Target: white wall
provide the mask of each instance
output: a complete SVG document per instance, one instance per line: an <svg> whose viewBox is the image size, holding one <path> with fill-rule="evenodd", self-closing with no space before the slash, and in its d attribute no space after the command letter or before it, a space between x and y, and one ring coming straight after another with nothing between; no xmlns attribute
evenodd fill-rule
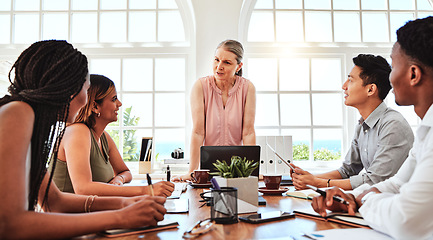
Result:
<svg viewBox="0 0 433 240"><path fill-rule="evenodd" d="M192 4L194 9L193 15L194 14L196 25L196 37L195 41L196 43L196 79L212 74L212 63L216 46L222 41L228 39L234 39L238 40L239 36L239 31L238 29L240 13L243 1L244 0L192 0Z"/></svg>

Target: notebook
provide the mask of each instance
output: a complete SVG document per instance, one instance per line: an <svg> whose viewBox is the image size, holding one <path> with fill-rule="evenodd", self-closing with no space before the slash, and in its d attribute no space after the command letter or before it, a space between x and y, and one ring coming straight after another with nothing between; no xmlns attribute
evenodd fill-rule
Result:
<svg viewBox="0 0 433 240"><path fill-rule="evenodd" d="M319 213L315 212L313 208L311 207L309 208L301 209L292 211L298 216L301 216L318 220L328 221L349 225L355 227L357 227L370 228L366 222L359 213L356 213L356 215L349 215L348 213L340 212L332 212L328 210L327 211L327 215L326 217L322 217Z"/></svg>
<svg viewBox="0 0 433 240"><path fill-rule="evenodd" d="M242 158L246 157L247 160L251 160L255 162L258 162L260 158L260 146L201 146L200 151L200 169L208 169L212 172L217 172L216 168L212 165L218 160L222 161L225 160L230 165L232 155L233 156L238 156ZM251 176L259 176L259 167L252 172Z"/></svg>

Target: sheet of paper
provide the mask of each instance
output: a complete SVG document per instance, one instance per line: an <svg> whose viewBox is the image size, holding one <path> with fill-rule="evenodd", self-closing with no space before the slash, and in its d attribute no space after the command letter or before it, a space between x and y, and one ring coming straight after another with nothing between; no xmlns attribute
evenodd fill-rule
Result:
<svg viewBox="0 0 433 240"><path fill-rule="evenodd" d="M354 228L350 229L334 229L328 230L318 231L311 233L317 240L331 240L340 239L361 240L366 240L364 239L373 240L389 240L393 239L391 237L387 235L371 229L361 228Z"/></svg>

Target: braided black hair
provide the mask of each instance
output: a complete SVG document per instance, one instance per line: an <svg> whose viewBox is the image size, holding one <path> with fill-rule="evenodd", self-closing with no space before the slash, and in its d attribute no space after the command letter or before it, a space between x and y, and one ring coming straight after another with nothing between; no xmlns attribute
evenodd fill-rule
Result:
<svg viewBox="0 0 433 240"><path fill-rule="evenodd" d="M58 147L63 136L65 123L68 117L70 102L81 90L88 74L88 64L86 56L81 53L70 44L65 41L57 40L49 40L35 43L21 53L9 73L9 80L11 84L8 90L10 94L0 99L0 106L12 101L22 101L28 103L33 109L35 117L31 142L31 161L29 185L28 210L34 210L38 200L38 194L42 180L46 173L46 166L51 153L54 155L54 159L57 159ZM50 178L44 197L42 205L47 204L48 190L50 186L53 173ZM12 76L14 73L14 79L12 82Z"/></svg>
<svg viewBox="0 0 433 240"><path fill-rule="evenodd" d="M363 80L363 86L370 84L374 84L377 86L380 100L384 100L388 94L391 88L392 88L389 80L389 76L391 71L391 68L388 62L384 58L380 56L376 56L369 54L360 54L352 59L355 65L361 68L360 78Z"/></svg>
<svg viewBox="0 0 433 240"><path fill-rule="evenodd" d="M416 19L416 20L407 22L406 24L397 30L397 41L404 53L410 57L413 61L426 67L433 68L433 56L432 58L433 50L433 17L428 17L421 19Z"/></svg>

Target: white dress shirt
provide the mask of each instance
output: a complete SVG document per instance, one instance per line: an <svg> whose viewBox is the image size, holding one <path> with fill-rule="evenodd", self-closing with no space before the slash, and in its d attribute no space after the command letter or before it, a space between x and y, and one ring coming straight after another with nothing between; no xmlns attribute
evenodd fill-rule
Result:
<svg viewBox="0 0 433 240"><path fill-rule="evenodd" d="M413 147L409 153L408 157L396 175L385 181L372 186L379 189L383 193L371 195L362 206L359 211L372 228L385 233L396 239L433 239L433 133L432 129L433 125L433 104L425 115L418 129Z"/></svg>

